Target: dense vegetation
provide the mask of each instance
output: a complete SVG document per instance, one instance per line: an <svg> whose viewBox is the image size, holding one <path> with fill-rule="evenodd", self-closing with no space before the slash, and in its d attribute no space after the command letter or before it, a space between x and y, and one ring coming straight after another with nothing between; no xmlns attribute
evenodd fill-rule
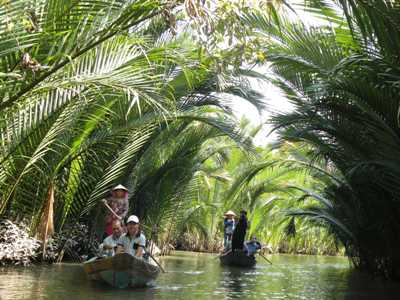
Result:
<svg viewBox="0 0 400 300"><path fill-rule="evenodd" d="M154 223L160 226L180 205L182 194L190 189L188 185L203 161L213 154L202 147L207 141L222 136L227 136L245 151L251 149L251 141L243 135L237 125L226 98L229 94L238 96L260 106L260 95L253 91L239 70L219 70L217 63L195 44L191 27L176 34L176 24L171 10L179 3L152 1L81 1L69 4L62 1L15 1L2 3L1 12L1 104L1 198L0 215L18 220L28 218L32 233L44 240L55 230L62 233L65 226L81 221L94 229L103 225L101 199L107 196L111 187L121 182L131 190L131 209L150 225ZM187 3L186 12L192 17L194 3Z"/></svg>
<svg viewBox="0 0 400 300"><path fill-rule="evenodd" d="M259 30L259 34L267 37L264 44L274 75L273 81L280 87L295 106L294 112L289 114L278 114L272 119L282 139L311 145L309 156L329 167L329 180L323 188L315 191L319 204L304 209L291 211L291 215L304 216L325 226L345 245L346 253L357 267L392 278L400 278L399 236L400 232L398 149L399 145L399 88L398 83L400 8L397 1L311 1L313 12L329 20L330 24L316 28L308 28L300 23L282 19L280 24L274 24L263 16L253 13L244 19Z"/></svg>
<svg viewBox="0 0 400 300"><path fill-rule="evenodd" d="M314 0L304 1L303 8L321 20L316 26L307 25L295 17L285 1L206 1L108 0L101 1L17 0L0 2L0 129L1 141L0 162L0 217L16 220L27 220L32 233L44 240L51 234L64 232L78 221L89 227L92 240L101 232L103 208L101 202L114 184L122 183L130 189L130 212L140 215L147 234L165 246L172 244L190 249L214 251L220 248L221 221L224 210L247 208L251 222L250 234L256 233L276 251L303 253L337 254L343 246L355 266L389 278L400 278L399 236L400 232L399 187L399 65L400 10L395 1ZM249 76L271 81L279 87L295 108L291 113L276 113L271 121L279 135L279 145L255 147L251 141L260 129L238 120L232 111L232 101L247 101L262 111L264 107L262 96L251 87ZM255 64L271 71L261 75L253 70Z"/></svg>

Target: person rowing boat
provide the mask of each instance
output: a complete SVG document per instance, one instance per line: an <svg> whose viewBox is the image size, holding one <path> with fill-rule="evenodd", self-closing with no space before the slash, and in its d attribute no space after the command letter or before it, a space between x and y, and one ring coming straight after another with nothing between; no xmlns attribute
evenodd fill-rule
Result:
<svg viewBox="0 0 400 300"><path fill-rule="evenodd" d="M105 227L105 237L110 236L113 232L112 228L113 222L117 220L121 221L123 227L123 220L126 216L128 212L129 207L128 194L128 189L120 183L112 189L111 193L111 197L103 201L110 209L105 219L106 226Z"/></svg>
<svg viewBox="0 0 400 300"><path fill-rule="evenodd" d="M235 226L232 237L232 245L231 249L226 249L219 257L221 264L225 265L229 265L243 267L252 267L256 264L256 260L254 255L247 255L245 248L244 242L248 226L247 213L245 210L242 210L240 214L239 220Z"/></svg>
<svg viewBox="0 0 400 300"><path fill-rule="evenodd" d="M232 240L232 250L233 252L238 251L243 251L244 246L244 242L248 226L247 213L245 210L240 211L240 215L238 223L237 223L233 233Z"/></svg>
<svg viewBox="0 0 400 300"><path fill-rule="evenodd" d="M161 271L165 272L161 265L150 253L146 253L146 239L144 235L140 230L139 218L134 215L130 215L127 221L127 233L122 236L118 239L117 246L112 256L108 257L94 257L84 263L83 268L90 279L103 281L114 287L122 288L129 287L143 287L153 282ZM102 202L113 215L117 215L106 202ZM114 225L119 222L114 220ZM151 262L146 258L152 258Z"/></svg>

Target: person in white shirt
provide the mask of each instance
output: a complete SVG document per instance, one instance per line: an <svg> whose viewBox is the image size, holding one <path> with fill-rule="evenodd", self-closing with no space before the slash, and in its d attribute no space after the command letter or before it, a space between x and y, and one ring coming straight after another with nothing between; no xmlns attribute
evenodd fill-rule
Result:
<svg viewBox="0 0 400 300"><path fill-rule="evenodd" d="M112 234L105 238L103 242L100 246L100 248L106 256L112 256L115 254L115 250L118 244L120 238L123 232L121 223L119 220L115 220L112 224Z"/></svg>
<svg viewBox="0 0 400 300"><path fill-rule="evenodd" d="M140 230L139 219L136 215L130 215L127 221L127 233L121 236L117 244L122 246L125 253L128 253L138 258L142 258L145 250L146 244L146 239L143 233L142 234Z"/></svg>

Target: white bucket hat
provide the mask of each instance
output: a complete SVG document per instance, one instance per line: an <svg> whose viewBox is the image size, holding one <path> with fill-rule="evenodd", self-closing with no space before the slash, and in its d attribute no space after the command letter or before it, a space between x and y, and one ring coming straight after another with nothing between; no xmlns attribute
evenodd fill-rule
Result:
<svg viewBox="0 0 400 300"><path fill-rule="evenodd" d="M129 216L127 220L127 224L131 222L138 224L139 224L139 219L136 215L132 215L130 216Z"/></svg>

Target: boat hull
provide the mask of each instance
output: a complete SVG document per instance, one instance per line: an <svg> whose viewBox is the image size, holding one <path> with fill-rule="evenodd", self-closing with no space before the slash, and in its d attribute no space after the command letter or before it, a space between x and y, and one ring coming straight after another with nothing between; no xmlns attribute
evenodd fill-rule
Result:
<svg viewBox="0 0 400 300"><path fill-rule="evenodd" d="M83 266L85 272L91 280L93 280L105 282L110 285L117 288L140 287L144 287L152 283L157 277L160 271L160 269L156 266L140 259L134 257L126 253L122 253L108 258L94 258L84 263Z"/></svg>
<svg viewBox="0 0 400 300"><path fill-rule="evenodd" d="M254 256L247 256L245 252L241 251L234 251L236 252L228 251L230 252L223 253L219 258L222 265L234 266L238 267L249 268L254 267L256 264L256 260Z"/></svg>

